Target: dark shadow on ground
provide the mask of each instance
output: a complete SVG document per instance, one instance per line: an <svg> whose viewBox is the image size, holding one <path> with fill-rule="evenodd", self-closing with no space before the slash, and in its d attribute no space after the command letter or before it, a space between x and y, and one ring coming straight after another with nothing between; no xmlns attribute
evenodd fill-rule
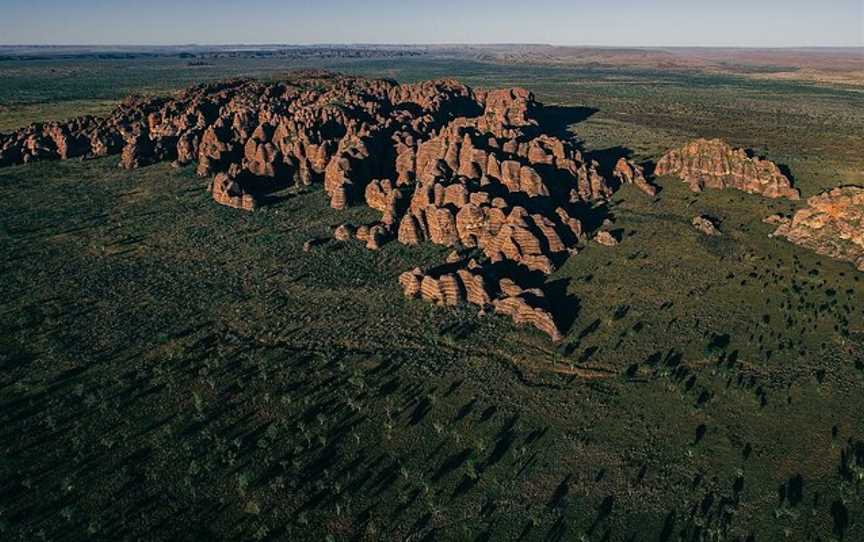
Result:
<svg viewBox="0 0 864 542"><path fill-rule="evenodd" d="M570 205L574 216L577 216L581 223L585 233L590 234L599 229L607 219L615 220L606 203L600 204L594 204L582 202L578 202Z"/></svg>
<svg viewBox="0 0 864 542"><path fill-rule="evenodd" d="M790 169L788 165L782 164L777 164L778 167L781 173L788 178L793 187L797 187L796 180Z"/></svg>
<svg viewBox="0 0 864 542"><path fill-rule="evenodd" d="M658 194L661 190L662 192L662 188L654 182L656 179L655 171L656 169L656 162L649 160L647 160L639 164L643 167L644 177L656 187L658 188Z"/></svg>
<svg viewBox="0 0 864 542"><path fill-rule="evenodd" d="M542 288L550 306L550 311L562 335L567 335L572 327L578 316L581 307L579 298L568 293L568 289L571 279L565 278L546 283Z"/></svg>
<svg viewBox="0 0 864 542"><path fill-rule="evenodd" d="M563 139L571 139L574 135L569 128L573 125L583 122L598 112L598 109L589 107L581 107L550 105L541 107L535 112L535 117L539 124L539 129L541 133Z"/></svg>
<svg viewBox="0 0 864 542"><path fill-rule="evenodd" d="M610 181L614 181L613 171L617 162L622 158L628 159L634 154L631 149L619 145L603 149L594 150L586 152L586 159L590 161L593 160L598 163L598 170L601 175Z"/></svg>

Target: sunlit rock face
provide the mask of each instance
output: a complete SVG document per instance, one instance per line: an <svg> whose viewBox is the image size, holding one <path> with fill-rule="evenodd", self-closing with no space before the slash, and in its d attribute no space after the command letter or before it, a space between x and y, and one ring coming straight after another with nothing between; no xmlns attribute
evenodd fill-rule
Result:
<svg viewBox="0 0 864 542"><path fill-rule="evenodd" d="M749 157L744 149L736 149L719 139L698 139L669 152L660 159L656 166L655 175L674 175L685 181L693 191L700 191L706 188L721 189L730 188L771 198L786 198L796 200L800 198L800 192L791 186L790 180L782 173L777 165L768 160Z"/></svg>
<svg viewBox="0 0 864 542"><path fill-rule="evenodd" d="M770 222L781 224L773 235L785 238L791 242L829 257L853 263L859 271L864 271L864 187L854 186L847 186L833 189L808 199L807 207L796 212L791 219L773 218Z"/></svg>

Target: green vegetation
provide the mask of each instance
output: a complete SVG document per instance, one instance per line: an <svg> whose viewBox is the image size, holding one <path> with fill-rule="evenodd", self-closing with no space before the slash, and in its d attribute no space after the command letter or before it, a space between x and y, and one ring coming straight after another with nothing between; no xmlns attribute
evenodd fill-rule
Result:
<svg viewBox="0 0 864 542"><path fill-rule="evenodd" d="M864 376L864 274L774 238L761 218L800 206L729 191L691 194L679 180L663 179L656 202L625 186L608 208L624 238L617 248L590 245L549 278L557 312L574 320L560 346L539 333L465 308L447 310L403 298L395 281L401 271L442 260L445 248L388 244L380 252L330 241L303 253L305 240L328 235L336 223L374 219L369 209L330 210L320 186L280 193L276 204L250 214L214 205L193 171L162 164L127 173L108 160L44 162L0 171L0 540L228 539L253 540L859 540L864 538L864 418L860 415ZM596 112L572 128L600 158L628 150L645 159L697 135L720 136L789 165L805 196L856 179L864 165L854 139L864 125L859 94L789 83L640 71L392 59L334 62L326 67L405 80L453 76L477 86L527 85L545 102L594 108ZM219 60L193 68L176 59L134 61L0 62L0 130L38 119L95 111L131 92L162 92L225 76L276 77L290 66L272 59ZM693 215L718 217L723 237L704 237L689 224Z"/></svg>

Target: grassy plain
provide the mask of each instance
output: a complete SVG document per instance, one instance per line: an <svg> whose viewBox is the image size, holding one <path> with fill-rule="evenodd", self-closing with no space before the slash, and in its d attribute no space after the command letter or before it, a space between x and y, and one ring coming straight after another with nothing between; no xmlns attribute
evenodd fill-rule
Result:
<svg viewBox="0 0 864 542"><path fill-rule="evenodd" d="M498 318L403 299L395 282L400 271L441 260L445 249L389 244L374 254L355 244L327 243L305 254L302 243L342 222L372 220L369 210L330 211L320 187L285 192L277 203L251 215L213 205L193 171L162 164L127 173L112 158L81 162L46 162L0 170L0 538L7 540L227 539L290 540L864 540L864 418L860 415L864 378L864 276L850 267L770 238L762 217L799 206L732 192L691 193L677 180L664 178L655 201L626 186L607 208L625 238L617 248L590 246L566 262L548 281L557 312L569 325L562 345ZM405 81L451 76L480 87L524 85L549 104L583 108L571 128L604 163L622 154L648 160L694 136L720 136L788 166L805 196L864 178L860 139L864 118L859 92L784 81L756 81L731 75L499 63L427 58L326 62L318 66ZM275 59L215 59L207 66L190 66L182 59L0 62L0 131L35 120L104 111L129 92L165 93L195 82L243 75L276 79L292 66ZM689 223L699 212L719 218L722 238L704 238Z"/></svg>

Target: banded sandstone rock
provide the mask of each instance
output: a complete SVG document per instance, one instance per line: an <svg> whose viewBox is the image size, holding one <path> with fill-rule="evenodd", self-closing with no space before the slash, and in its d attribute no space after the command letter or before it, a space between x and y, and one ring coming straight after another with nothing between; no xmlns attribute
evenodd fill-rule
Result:
<svg viewBox="0 0 864 542"><path fill-rule="evenodd" d="M548 307L545 297L542 291L534 289L519 292L518 294L496 299L493 303L496 313L508 315L518 324L525 324L530 325L549 335L553 342L558 342L563 338Z"/></svg>
<svg viewBox="0 0 864 542"><path fill-rule="evenodd" d="M250 194L244 191L240 184L226 173L221 173L216 175L211 183L210 188L214 201L222 205L244 210L251 211L255 209L257 205L255 198Z"/></svg>
<svg viewBox="0 0 864 542"><path fill-rule="evenodd" d="M730 188L771 198L787 198L795 200L800 198L800 192L791 186L790 180L782 173L777 165L768 160L750 157L744 149L734 149L726 143L718 139L698 139L664 155L657 164L655 172L658 175L675 175L687 182L692 190L697 192L707 188L721 189Z"/></svg>
<svg viewBox="0 0 864 542"><path fill-rule="evenodd" d="M608 247L613 247L618 245L619 243L618 239L609 232L604 230L597 233L594 239L596 243Z"/></svg>
<svg viewBox="0 0 864 542"><path fill-rule="evenodd" d="M341 241L347 241L353 238L355 234L355 229L352 225L348 224L342 224L337 227L334 231L334 239Z"/></svg>
<svg viewBox="0 0 864 542"><path fill-rule="evenodd" d="M613 174L622 184L632 184L646 194L652 197L656 196L657 192L657 187L649 183L644 176L644 169L634 162L623 157L618 160L614 169Z"/></svg>

